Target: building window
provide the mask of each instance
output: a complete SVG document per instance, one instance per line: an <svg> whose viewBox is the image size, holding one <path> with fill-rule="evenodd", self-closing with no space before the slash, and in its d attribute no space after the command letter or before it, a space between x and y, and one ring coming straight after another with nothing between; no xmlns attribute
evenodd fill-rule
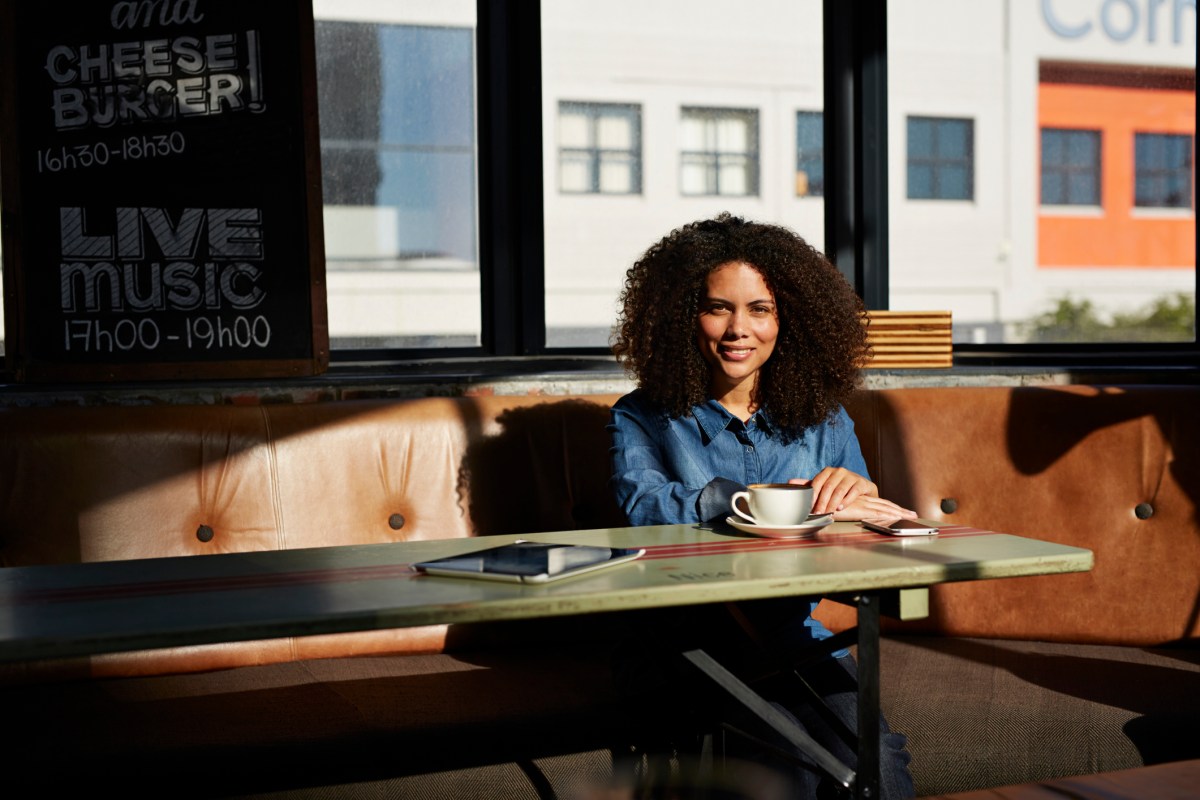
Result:
<svg viewBox="0 0 1200 800"><path fill-rule="evenodd" d="M474 28L469 25L421 25L317 19L315 29L330 346L337 349L477 346L482 336L477 220ZM452 4L445 4L440 12L449 14Z"/></svg>
<svg viewBox="0 0 1200 800"><path fill-rule="evenodd" d="M398 217L398 253L451 256L473 264L476 258L475 206L474 75L473 31L461 28L322 21L316 23L316 40L324 202L329 205L402 209Z"/></svg>
<svg viewBox="0 0 1200 800"><path fill-rule="evenodd" d="M1100 190L1101 180L1101 135L1099 131L1089 130L1042 128L1041 133L1041 205L1074 205L1097 206L1101 204Z"/></svg>
<svg viewBox="0 0 1200 800"><path fill-rule="evenodd" d="M822 112L808 112L802 111L797 113L797 147L796 196L808 196L819 197L824 195L824 121Z"/></svg>
<svg viewBox="0 0 1200 800"><path fill-rule="evenodd" d="M758 112L753 110L702 108L684 108L682 112L681 193L690 196L756 196L758 192L759 153L758 148Z"/></svg>
<svg viewBox="0 0 1200 800"><path fill-rule="evenodd" d="M907 120L907 198L914 199L970 200L973 196L973 158L974 150L973 120L909 116Z"/></svg>
<svg viewBox="0 0 1200 800"><path fill-rule="evenodd" d="M1192 195L1193 137L1189 135L1173 134L1135 133L1135 205L1139 207L1178 208L1191 208L1193 203Z"/></svg>
<svg viewBox="0 0 1200 800"><path fill-rule="evenodd" d="M576 102L559 102L558 136L559 140L559 189L565 193L617 194L637 194L641 192L641 106Z"/></svg>

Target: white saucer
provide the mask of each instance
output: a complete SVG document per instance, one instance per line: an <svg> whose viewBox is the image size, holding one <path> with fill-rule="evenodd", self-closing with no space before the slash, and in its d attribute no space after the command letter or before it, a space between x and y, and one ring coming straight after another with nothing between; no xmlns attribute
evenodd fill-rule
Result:
<svg viewBox="0 0 1200 800"><path fill-rule="evenodd" d="M828 513L820 515L812 515L803 524L786 526L769 526L759 525L733 515L727 517L726 522L738 530L755 535L771 538L786 538L803 536L820 530L833 522L833 515Z"/></svg>

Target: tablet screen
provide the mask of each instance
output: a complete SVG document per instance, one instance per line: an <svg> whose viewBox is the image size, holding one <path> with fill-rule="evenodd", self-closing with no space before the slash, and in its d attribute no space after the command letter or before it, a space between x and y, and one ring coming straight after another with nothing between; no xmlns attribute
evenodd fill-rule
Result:
<svg viewBox="0 0 1200 800"><path fill-rule="evenodd" d="M465 576L515 581L541 582L631 560L642 554L643 550L600 546L530 542L516 542L510 544L466 554L414 564L415 568L432 574Z"/></svg>

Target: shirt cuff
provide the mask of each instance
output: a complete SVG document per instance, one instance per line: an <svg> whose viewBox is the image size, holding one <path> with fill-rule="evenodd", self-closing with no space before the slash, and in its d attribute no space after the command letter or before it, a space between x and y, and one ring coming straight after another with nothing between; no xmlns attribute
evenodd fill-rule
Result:
<svg viewBox="0 0 1200 800"><path fill-rule="evenodd" d="M730 479L719 477L715 477L702 489L697 501L697 511L699 519L703 522L710 522L722 520L732 513L731 502L734 493L747 490L746 486Z"/></svg>

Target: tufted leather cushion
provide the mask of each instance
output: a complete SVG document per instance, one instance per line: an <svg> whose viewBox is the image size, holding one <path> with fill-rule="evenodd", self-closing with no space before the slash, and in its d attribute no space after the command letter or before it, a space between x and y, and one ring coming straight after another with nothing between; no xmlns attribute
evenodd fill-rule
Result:
<svg viewBox="0 0 1200 800"><path fill-rule="evenodd" d="M1195 387L1024 387L1008 389L956 387L952 388L881 390L864 394L855 410L856 425L869 443L868 462L883 494L931 518L1093 549L1096 565L1090 573L944 585L932 589L930 616L925 623L904 627L953 635L1122 644L1152 645L1200 638L1200 454L1196 451L1200 436L1200 390ZM1143 520L1136 511L1144 503L1154 512ZM953 514L941 510L945 499L955 500Z"/></svg>
<svg viewBox="0 0 1200 800"><path fill-rule="evenodd" d="M0 565L11 566L277 549L282 541L274 506L265 417L260 407L170 407L0 409ZM196 534L203 525L213 530L210 541L201 541Z"/></svg>
<svg viewBox="0 0 1200 800"><path fill-rule="evenodd" d="M516 531L579 529L624 524L608 491L607 418L614 395L591 398L482 397L250 406L1 409L0 418L0 564L8 566L462 537ZM447 626L413 628L107 655L76 663L69 672L99 675L145 675L271 663L286 660L397 652L439 652L447 646ZM453 638L457 647L469 646L477 637L463 631ZM4 674L31 672L27 667L5 667Z"/></svg>

